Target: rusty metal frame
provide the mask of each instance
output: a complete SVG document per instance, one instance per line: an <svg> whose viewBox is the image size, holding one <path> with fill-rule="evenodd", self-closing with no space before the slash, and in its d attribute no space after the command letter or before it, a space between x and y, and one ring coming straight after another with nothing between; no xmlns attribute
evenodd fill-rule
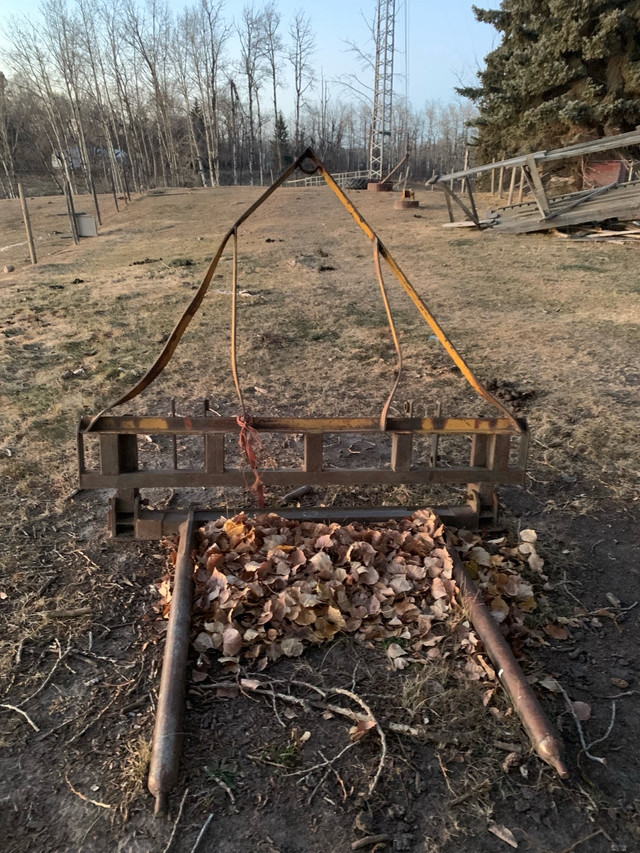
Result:
<svg viewBox="0 0 640 853"><path fill-rule="evenodd" d="M506 418L388 418L384 433L377 418L283 418L255 418L252 426L261 433L301 434L304 441L304 459L301 468L265 468L259 472L265 486L344 485L467 484L473 514L465 519L479 526L481 520L495 519L497 508L495 489L497 483L523 484L529 432L525 422L519 422L522 431L516 434ZM250 478L245 468L227 467L225 460L225 435L239 435L240 428L236 419L229 417L123 417L101 416L86 433L91 419L83 417L78 434L78 455L81 489L116 489L109 528L114 536L154 537L171 531L153 524L153 511L142 512L137 493L143 488L248 487ZM327 467L324 457L324 435L391 435L390 468L349 468ZM470 438L470 456L468 466L444 467L432 456L417 465L412 456L414 436L465 436ZM167 465L149 470L140 467L137 443L139 435L172 438L172 452L167 454ZM202 440L201 467L180 468L176 442L178 436L200 436ZM98 440L100 450L98 467L90 469L85 462L86 441ZM517 461L511 462L512 442L517 443Z"/></svg>

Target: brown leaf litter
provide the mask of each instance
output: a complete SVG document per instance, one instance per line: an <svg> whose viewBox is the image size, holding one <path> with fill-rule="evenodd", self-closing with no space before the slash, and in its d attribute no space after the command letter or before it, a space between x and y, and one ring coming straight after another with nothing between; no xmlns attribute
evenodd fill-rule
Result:
<svg viewBox="0 0 640 853"><path fill-rule="evenodd" d="M200 657L192 674L195 681L204 681L211 664L209 654L214 651L226 671L238 672L241 665L251 664L259 670L282 657L297 657L308 647L347 633L366 646L384 642L390 665L395 669L436 659L453 661L458 677L479 680L496 677L483 655L481 644L458 599L451 558L446 548L444 524L427 508L403 520L367 526L358 522L346 525L291 521L272 514L249 517L245 513L209 522L199 530L196 552L194 614L200 630L193 644ZM485 540L468 530L448 531L454 546L458 548L472 577L477 581L492 615L518 651L524 645L545 642L543 634L525 625L526 616L537 608L532 584L521 572L546 580L535 547L535 530L521 531L519 544L510 548L506 536ZM168 614L170 595L167 579L158 585L164 617Z"/></svg>

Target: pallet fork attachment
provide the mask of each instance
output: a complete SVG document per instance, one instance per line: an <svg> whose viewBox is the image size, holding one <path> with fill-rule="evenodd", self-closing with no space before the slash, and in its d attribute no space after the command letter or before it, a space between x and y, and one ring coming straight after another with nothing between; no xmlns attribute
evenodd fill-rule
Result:
<svg viewBox="0 0 640 853"><path fill-rule="evenodd" d="M225 435L241 437L247 428L260 433L295 433L304 436L304 462L301 468L254 469L255 479L265 486L340 485L467 484L469 499L467 506L435 507L442 520L453 526L474 529L495 524L498 510L497 484L524 482L529 436L526 420L517 418L480 383L402 271L397 262L311 149L307 149L238 219L224 237L199 288L168 339L160 355L138 383L94 417L83 417L78 428L78 458L81 489L115 489L109 516L110 533L117 538L157 538L180 532L180 542L173 600L165 650L149 786L156 799L156 813L165 812L168 794L177 779L190 623L192 555L197 524L226 513L223 509L185 513L147 509L140 499L140 489L161 487L176 488L225 486L246 487L246 469L228 467L225 458ZM401 367L402 361L380 267L383 260L469 384L500 413L493 417L415 417L411 408L401 417L388 416L389 405L397 386L397 380L380 418L305 417L252 417L246 413L235 367L235 324L238 228L299 168L306 174L319 173L372 243L379 282ZM201 305L228 242L235 248L232 299L232 367L242 413L241 418L213 416L206 401L202 415L193 417L113 416L110 410L135 398L159 376L175 351L182 336ZM555 737L531 692L507 645L498 649L500 670L511 673L511 686L506 686L541 756L566 777ZM324 435L341 434L391 435L391 465L388 469L327 467L324 457ZM265 508L288 518L336 521L383 521L411 514L417 507ZM173 450L166 466L147 471L139 466L138 435L168 436ZM438 465L437 445L440 436L468 436L471 440L469 465L456 467ZM200 467L181 468L178 464L177 439L182 436L200 436L202 451ZM428 460L420 464L413 458L414 437L431 436L433 449ZM484 617L474 618L477 607L471 609L471 618L487 649L492 642ZM468 576L457 560L458 584L469 604L474 597ZM99 464L91 469L85 462L85 444L93 440L99 443ZM522 694L528 697L524 703L517 698Z"/></svg>

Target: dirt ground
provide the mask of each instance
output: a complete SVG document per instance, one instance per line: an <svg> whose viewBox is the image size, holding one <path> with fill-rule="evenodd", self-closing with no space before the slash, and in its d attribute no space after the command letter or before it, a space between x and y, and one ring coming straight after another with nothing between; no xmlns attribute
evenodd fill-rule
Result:
<svg viewBox="0 0 640 853"><path fill-rule="evenodd" d="M635 421L640 401L640 246L630 243L576 243L547 233L512 237L441 227L447 212L441 195L417 188L419 210L396 211L388 195L353 191L352 197L481 380L493 384L528 419L532 436L527 486L501 489L506 529L535 528L548 579L531 622L563 618L568 636L527 651L524 667L565 743L571 778L563 783L534 755L505 698L497 694L495 714L486 712L478 683L453 681L442 667L390 671L384 650L359 648L347 638L268 668L269 679L349 689L367 701L380 720L412 725L419 721L430 736L390 735L384 769L373 797L365 796L380 757L379 743L369 735L325 774L323 761L349 743L345 722L308 709L291 714L261 697L214 698L206 682L189 687L182 769L169 820L154 820L145 778L163 644L154 585L167 570L167 549L155 542L113 542L106 535L107 494L76 492L75 432L80 414L96 412L143 375L194 293L222 236L260 191L247 187L169 191L140 196L116 214L111 198L102 199L104 224L98 238L71 243L61 196L29 201L40 264L29 266L18 201L0 201L0 260L17 268L0 278L0 808L5 853L69 851L191 852L209 815L214 815L196 849L223 853L374 850L480 853L518 848L548 853L640 850L640 758L638 649L640 449ZM328 190L284 188L240 229L239 369L245 395L253 414L378 415L393 381L395 356L376 282L370 244ZM179 414L200 414L204 397L219 414L239 414L229 366L230 258L226 253L200 312L163 376L126 411L167 414L173 397ZM418 414L471 415L491 412L466 385L411 304L386 275L406 365L395 408L412 399ZM464 489L319 490L303 499L309 504L433 504L464 500ZM227 505L230 510L254 500L251 494L164 491L147 496L154 506ZM590 751L607 764L588 759L562 697L543 688L545 676L555 677L572 700L589 704L593 715L581 725L587 745L610 734ZM332 447L334 459L384 463L388 447ZM454 463L461 448L442 441L441 457ZM489 830L505 826L512 832L512 845ZM151 466L157 446L145 448Z"/></svg>

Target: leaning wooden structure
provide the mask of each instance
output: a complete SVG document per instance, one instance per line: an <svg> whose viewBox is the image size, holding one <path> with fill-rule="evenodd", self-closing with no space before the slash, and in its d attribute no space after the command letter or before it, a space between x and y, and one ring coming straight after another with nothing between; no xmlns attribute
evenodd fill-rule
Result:
<svg viewBox="0 0 640 853"><path fill-rule="evenodd" d="M614 219L628 220L640 217L640 180L614 181L607 185L550 198L544 183L543 168L550 163L571 158L592 156L607 151L614 151L640 145L640 127L632 132L576 144L563 148L526 154L444 175L434 175L426 185L438 186L445 192L450 222L457 225L467 224L482 229L490 229L506 233L526 233ZM512 168L512 177L519 167L533 199L523 202L521 189L519 202L512 204L514 183L512 179L508 205L490 210L483 216L479 215L474 197L473 179L481 175L503 173ZM454 205L464 214L465 220L457 223L454 214ZM459 193L454 190L456 179L463 184Z"/></svg>

